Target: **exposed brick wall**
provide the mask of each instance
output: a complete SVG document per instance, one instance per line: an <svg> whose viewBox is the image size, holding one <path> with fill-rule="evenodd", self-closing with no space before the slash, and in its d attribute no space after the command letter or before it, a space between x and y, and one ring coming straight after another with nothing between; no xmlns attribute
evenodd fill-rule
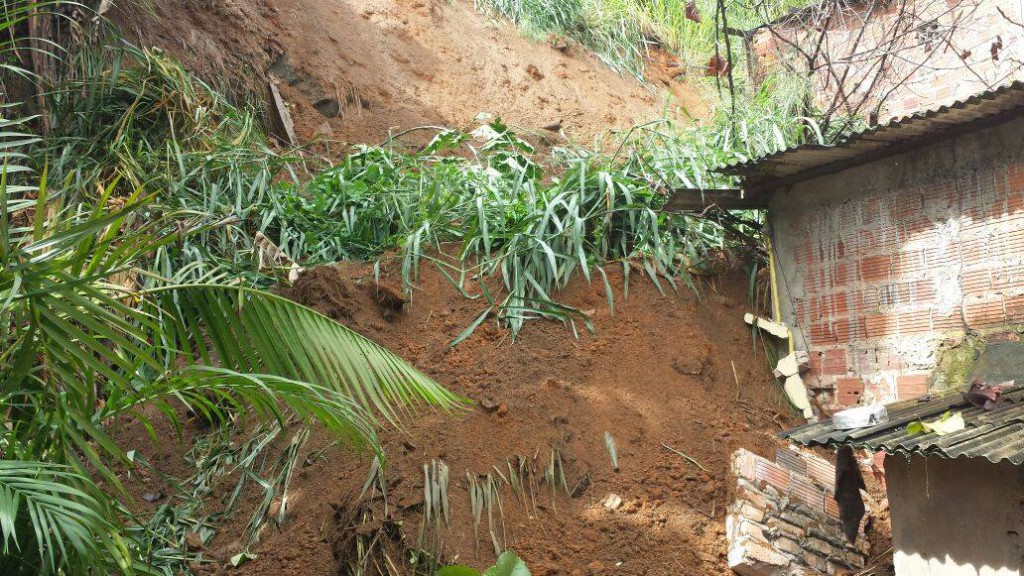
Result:
<svg viewBox="0 0 1024 576"><path fill-rule="evenodd" d="M921 11L921 18L914 20L925 26L933 19L942 30L950 30L948 43L933 47L926 39L927 30L919 30L899 37L900 57L887 62L893 71L876 83L871 82L874 76L861 71L877 65L877 61L864 57L886 37L886 31L893 26L902 2L880 2L871 17L864 17L865 7L829 18L829 31L821 49L832 56L834 74L818 74L817 81L820 107L837 96L837 78L844 78L844 93L861 94L871 91L871 103L883 102L880 120L904 116L919 110L932 109L1023 77L1021 60L1024 49L1024 28L1016 23L1024 22L1022 0L915 0L910 5ZM783 62L793 66L804 66L791 44L804 47L805 52L814 52L806 46L818 46L820 23L792 18L755 32L751 45L761 74L779 68ZM842 62L852 54L851 70L847 73ZM863 21L869 22L866 33L861 35ZM850 99L859 103L859 95Z"/></svg>
<svg viewBox="0 0 1024 576"><path fill-rule="evenodd" d="M833 499L835 469L830 463L805 451L778 450L775 463L742 449L732 455L732 471L735 481L735 499L727 514L728 561L731 568L742 576L773 576L779 574L835 574L840 571L855 570L864 566L869 547L861 531L856 543L850 544L843 534L837 502Z"/></svg>
<svg viewBox="0 0 1024 576"><path fill-rule="evenodd" d="M939 375L933 373L945 348L960 341L967 331L995 332L1024 322L1024 119L895 157L801 183L791 189L776 191L770 211L780 272L780 296L786 322L792 325L800 346L811 354L810 386L824 395L824 404L834 407L856 405L866 396L888 402L922 395Z"/></svg>

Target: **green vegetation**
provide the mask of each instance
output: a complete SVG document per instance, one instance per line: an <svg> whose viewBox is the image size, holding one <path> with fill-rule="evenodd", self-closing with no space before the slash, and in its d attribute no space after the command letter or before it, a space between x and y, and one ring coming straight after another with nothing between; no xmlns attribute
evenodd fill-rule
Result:
<svg viewBox="0 0 1024 576"><path fill-rule="evenodd" d="M530 572L525 563L518 555L511 551L505 551L498 557L495 565L481 573L469 567L461 565L446 566L437 571L436 576L530 576Z"/></svg>
<svg viewBox="0 0 1024 576"><path fill-rule="evenodd" d="M307 308L242 284L225 270L203 267L201 245L221 263L241 257L228 225L245 221L216 209L227 203L195 201L223 194L251 194L268 190L274 156L262 144L251 112L229 117L227 104L204 117L205 104L190 97L214 95L174 66L134 50L130 70L109 62L81 82L72 82L53 92L53 136L39 140L28 131L28 120L3 117L0 157L4 164L0 186L0 403L7 419L0 431L0 571L6 574L132 573L157 569L171 574L183 568L186 555L166 556L166 534L133 517L120 474L140 463L132 447L120 446L107 428L130 415L157 439L155 416L167 420L181 434L186 417L217 425L285 425L294 419L317 423L354 445L379 450L374 429L380 419L394 424L414 406L454 407L458 399L383 348ZM132 83L135 73L165 79L164 84ZM78 103L60 100L74 88ZM62 104L76 109L65 116ZM15 5L27 12L36 5Z"/></svg>
<svg viewBox="0 0 1024 576"><path fill-rule="evenodd" d="M778 0L749 2L727 2L724 23L719 0L574 0L475 0L477 8L510 19L529 37L542 40L570 40L597 54L604 62L617 71L642 76L645 58L650 48L659 45L678 57L683 66L681 73L690 76L703 76L709 58L718 53L724 58L729 51L721 31L725 25L732 29L746 31L768 22L796 8L811 4L813 0ZM735 37L730 40L734 62L742 62L741 38Z"/></svg>

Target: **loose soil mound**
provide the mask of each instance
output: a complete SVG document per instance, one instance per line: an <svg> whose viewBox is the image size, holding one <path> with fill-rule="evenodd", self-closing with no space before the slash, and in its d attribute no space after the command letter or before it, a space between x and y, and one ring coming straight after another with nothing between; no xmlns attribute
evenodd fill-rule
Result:
<svg viewBox="0 0 1024 576"><path fill-rule="evenodd" d="M555 322L530 321L516 342L490 320L454 349L448 344L479 315L485 304L463 298L440 273L427 266L413 293L413 302L397 315L391 302L380 303L370 266L345 263L306 272L291 290L289 295L383 344L473 403L461 414L426 413L405 420L405 431L384 434L389 516L383 517L381 501L358 530L405 535L405 548L418 543L424 498L424 464L441 459L450 467L450 526L441 530L444 557L483 567L494 559L485 511L476 542L467 474L508 473L508 462L531 461L540 472L549 465L553 449L560 456L568 490L539 481L535 505L519 502L508 485L501 488L503 518L497 538L525 558L534 574L726 574L723 515L729 502L728 458L740 446L771 457L778 443L773 434L789 422L788 410L741 317L746 308L745 277L731 274L706 281L702 300L689 293L661 295L651 282L633 273L628 298L623 298L621 274L609 273L617 294L613 317L600 283L575 282L560 298L592 314L597 332L574 339L570 330ZM338 543L337 518L354 516L355 499L368 474L370 460L330 451L325 458L299 471L291 484L295 507L284 527L264 530L258 560L244 567L247 574L345 574L350 548ZM606 431L615 441L620 469L614 472L605 440ZM611 511L602 504L611 493L622 498L621 507ZM322 436L309 445L310 452L329 443ZM662 446L684 452L706 470Z"/></svg>
<svg viewBox="0 0 1024 576"><path fill-rule="evenodd" d="M556 142L561 137L542 128L559 123L567 136L584 143L610 128L623 128L684 109L699 117L705 109L692 91L675 79L673 69L660 59L653 63L651 85L619 75L580 48L527 40L509 23L486 18L467 0L220 0L208 3L164 0L144 9L143 3L123 3L111 13L125 33L142 44L162 46L183 60L188 68L209 79L228 79L230 85L265 98L267 78L279 78L283 95L292 106L298 136L305 141L320 130L331 138L353 143L380 143L391 132L424 125L465 126L481 111L500 115L513 125L550 134Z"/></svg>

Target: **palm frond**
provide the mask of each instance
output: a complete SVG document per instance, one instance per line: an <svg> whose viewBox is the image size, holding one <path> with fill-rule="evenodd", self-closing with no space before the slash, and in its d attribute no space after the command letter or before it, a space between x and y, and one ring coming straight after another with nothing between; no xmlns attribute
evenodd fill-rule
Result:
<svg viewBox="0 0 1024 576"><path fill-rule="evenodd" d="M202 358L203 364L214 365L206 344L211 343L220 365L238 372L267 374L332 390L355 403L372 409L392 424L397 424L410 407L429 405L450 409L461 400L391 352L344 326L306 307L270 293L248 288L217 285L187 285L154 289L148 292L156 306L151 313L166 327L166 344L187 357Z"/></svg>
<svg viewBox="0 0 1024 576"><path fill-rule="evenodd" d="M94 418L97 422L129 413L150 427L149 418L138 408L155 405L176 426L180 426L177 407L166 401L175 398L188 409L211 422L225 422L232 413L245 415L248 410L253 410L260 419L275 419L284 425L284 405L309 421L315 420L332 433L351 440L357 445L367 445L377 450L378 442L370 413L350 398L334 390L296 380L263 374L245 374L221 368L198 366L168 374L157 380L145 382L140 389L133 393L120 390L114 392Z"/></svg>
<svg viewBox="0 0 1024 576"><path fill-rule="evenodd" d="M3 545L0 557L0 572L7 574L55 574L61 566L74 565L78 562L105 559L108 570L125 570L128 566L128 551L117 535L117 528L108 520L107 505L98 489L89 478L67 467L41 461L3 460L0 464L0 535Z"/></svg>

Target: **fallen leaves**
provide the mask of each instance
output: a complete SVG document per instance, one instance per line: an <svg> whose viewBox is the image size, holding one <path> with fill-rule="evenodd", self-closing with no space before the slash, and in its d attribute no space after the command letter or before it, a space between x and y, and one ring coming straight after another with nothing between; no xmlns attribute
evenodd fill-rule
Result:
<svg viewBox="0 0 1024 576"><path fill-rule="evenodd" d="M930 422L919 421L908 424L907 431L910 434L927 433L933 433L940 436L965 429L965 423L962 414L959 412L953 413L948 411L938 419Z"/></svg>

